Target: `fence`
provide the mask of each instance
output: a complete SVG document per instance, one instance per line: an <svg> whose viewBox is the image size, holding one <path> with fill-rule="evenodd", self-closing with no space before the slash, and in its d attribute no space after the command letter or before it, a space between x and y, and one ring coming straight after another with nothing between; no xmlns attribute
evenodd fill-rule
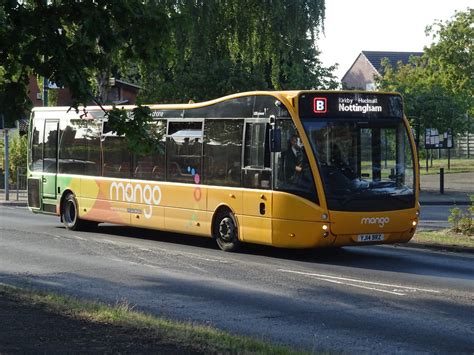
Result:
<svg viewBox="0 0 474 355"><path fill-rule="evenodd" d="M459 157L464 158L474 158L474 133L469 133L458 137L456 144L456 152Z"/></svg>
<svg viewBox="0 0 474 355"><path fill-rule="evenodd" d="M15 173L10 176L10 181L8 186L9 188L9 200L18 200L27 198L27 167L19 167ZM2 189L2 194L5 200L6 199L4 185L4 175L3 170L0 175L1 180L0 182L0 186Z"/></svg>

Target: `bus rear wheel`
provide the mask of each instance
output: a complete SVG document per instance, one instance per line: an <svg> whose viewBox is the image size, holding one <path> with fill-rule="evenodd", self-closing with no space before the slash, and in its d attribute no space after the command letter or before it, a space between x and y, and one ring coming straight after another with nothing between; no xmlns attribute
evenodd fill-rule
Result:
<svg viewBox="0 0 474 355"><path fill-rule="evenodd" d="M224 251L232 252L236 251L241 248L241 243L238 238L238 229L236 221L234 216L232 212L226 210L219 212L214 221L213 231L213 235L220 249Z"/></svg>
<svg viewBox="0 0 474 355"><path fill-rule="evenodd" d="M65 197L61 206L61 219L66 229L76 231L85 230L89 230L97 227L97 223L80 219L78 213L78 205L75 196L71 193Z"/></svg>

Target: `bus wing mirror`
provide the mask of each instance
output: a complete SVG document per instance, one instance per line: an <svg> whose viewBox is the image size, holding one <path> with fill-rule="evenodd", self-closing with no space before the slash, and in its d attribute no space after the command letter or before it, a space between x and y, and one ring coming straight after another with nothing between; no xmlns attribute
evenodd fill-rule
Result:
<svg viewBox="0 0 474 355"><path fill-rule="evenodd" d="M271 152L281 152L281 129L277 128L275 128L271 130Z"/></svg>

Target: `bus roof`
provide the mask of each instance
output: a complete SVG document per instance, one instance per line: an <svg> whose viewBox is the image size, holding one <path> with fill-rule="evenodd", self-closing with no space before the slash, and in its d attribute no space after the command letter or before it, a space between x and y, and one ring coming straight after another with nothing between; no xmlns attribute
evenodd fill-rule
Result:
<svg viewBox="0 0 474 355"><path fill-rule="evenodd" d="M363 93L375 95L399 95L398 93L392 92L359 91L348 90L289 90L285 91L255 91L243 92L225 96L211 100L195 103L194 102L177 104L145 104L142 106L147 106L153 109L179 110L200 108L208 106L231 99L247 96L260 96L264 95L273 96L278 99L282 100L294 105L292 101L294 98L303 93L351 93L355 94L359 93ZM114 107L130 110L138 106L136 105L118 105L114 106L110 105L105 105L103 106L82 106L77 108L81 110L87 107L87 111L95 111L110 110ZM68 106L50 106L48 107L37 107L33 108L32 112L57 111L64 111L75 110Z"/></svg>

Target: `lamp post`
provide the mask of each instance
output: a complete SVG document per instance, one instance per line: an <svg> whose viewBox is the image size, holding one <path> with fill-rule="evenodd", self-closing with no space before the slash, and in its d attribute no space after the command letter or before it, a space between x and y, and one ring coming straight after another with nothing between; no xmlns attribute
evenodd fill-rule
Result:
<svg viewBox="0 0 474 355"><path fill-rule="evenodd" d="M4 116L3 114L0 114L0 120L2 124L4 135L4 148L5 152L4 165L4 178L5 196L5 200L8 201L9 199L9 145L8 128L5 127L5 123Z"/></svg>
<svg viewBox="0 0 474 355"><path fill-rule="evenodd" d="M43 106L46 107L48 106L48 90L49 82L47 78L45 77L43 77L43 91L42 95L43 101Z"/></svg>

